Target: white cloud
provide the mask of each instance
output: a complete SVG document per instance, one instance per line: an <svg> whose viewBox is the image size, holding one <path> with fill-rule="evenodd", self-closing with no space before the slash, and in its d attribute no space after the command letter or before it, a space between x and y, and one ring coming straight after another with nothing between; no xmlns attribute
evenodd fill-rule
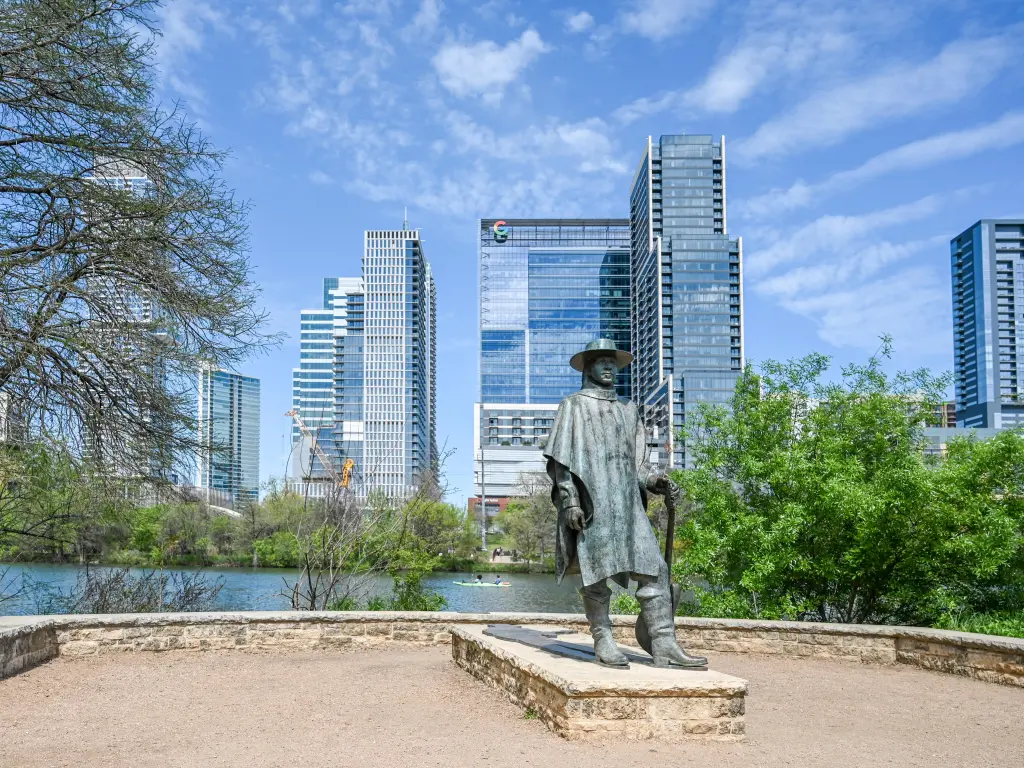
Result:
<svg viewBox="0 0 1024 768"><path fill-rule="evenodd" d="M593 27L595 23L594 17L589 13L584 10L569 17L566 21L566 29L569 33L574 34L583 32Z"/></svg>
<svg viewBox="0 0 1024 768"><path fill-rule="evenodd" d="M206 98L204 90L192 80L189 60L203 48L209 27L213 27L225 32L230 32L230 28L222 14L204 0L178 0L159 7L157 14L157 24L161 33L157 41L155 58L164 83L192 102L193 107L201 110Z"/></svg>
<svg viewBox="0 0 1024 768"><path fill-rule="evenodd" d="M835 145L853 133L877 126L886 121L908 116L936 107L954 103L987 84L1012 60L1017 45L1008 37L997 36L983 39L960 40L949 44L934 59L915 65L896 65L873 75L832 88L822 89L807 98L790 111L760 126L752 136L733 145L733 158L749 162L765 157L784 155L803 147Z"/></svg>
<svg viewBox="0 0 1024 768"><path fill-rule="evenodd" d="M522 73L548 47L534 29L518 32L501 42L448 41L433 59L438 73L407 77L408 56L423 53L396 42L404 32L373 19L335 14L332 24L285 25L276 12L268 26L246 16L250 38L266 48L270 74L260 91L262 106L286 115L285 134L308 143L324 161L306 175L310 183L334 183L334 187L371 201L410 206L410 211L428 211L446 216L473 217L500 211L503 216L549 215L553 216L614 215L628 168L620 154L615 130L600 118L530 115L526 109L497 112L479 105L526 87ZM453 111L449 91L468 98L465 106Z"/></svg>
<svg viewBox="0 0 1024 768"><path fill-rule="evenodd" d="M288 23L293 24L302 19L308 18L314 15L319 9L319 5L318 0L286 0L277 7L277 11Z"/></svg>
<svg viewBox="0 0 1024 768"><path fill-rule="evenodd" d="M681 98L681 92L671 91L656 97L642 97L615 110L612 115L616 120L624 124L628 124L661 112L680 102Z"/></svg>
<svg viewBox="0 0 1024 768"><path fill-rule="evenodd" d="M934 240L927 239L896 244L886 241L881 241L856 248L854 253L847 253L849 242L837 242L834 247L845 255L836 261L820 261L812 265L797 267L785 273L759 281L756 289L758 293L788 300L796 300L802 296L812 295L836 286L848 286L854 281L860 281L873 276L891 264L905 260L935 245Z"/></svg>
<svg viewBox="0 0 1024 768"><path fill-rule="evenodd" d="M838 284L835 289L800 298L791 298L781 302L782 307L816 322L819 337L837 347L850 346L870 351L877 347L879 335L892 334L897 345L915 356L949 354L949 340L952 330L949 290L936 271L925 267L913 267L867 282L859 283L854 287Z"/></svg>
<svg viewBox="0 0 1024 768"><path fill-rule="evenodd" d="M672 36L700 20L715 6L715 0L633 0L629 9L622 14L621 23L625 30L654 40L662 40Z"/></svg>
<svg viewBox="0 0 1024 768"><path fill-rule="evenodd" d="M529 28L518 38L501 47L493 41L483 41L472 44L450 42L444 45L433 59L433 64L442 85L453 94L462 97L476 95L482 96L490 103L500 102L505 87L517 79L520 73L540 55L550 50L535 30Z"/></svg>
<svg viewBox="0 0 1024 768"><path fill-rule="evenodd" d="M616 155L607 124L597 117L574 123L551 121L543 125L535 125L522 131L499 135L461 112L450 112L445 122L453 139L452 146L462 153L477 153L488 158L519 162L532 161L547 167L554 161L571 161L580 173L609 172L620 175L628 170L626 164Z"/></svg>
<svg viewBox="0 0 1024 768"><path fill-rule="evenodd" d="M779 239L767 248L750 253L746 260L746 273L753 277L761 277L780 265L794 262L811 260L821 253L836 252L869 235L877 235L877 231L885 227L925 219L938 211L943 201L939 196L931 195L912 202L856 216L826 215Z"/></svg>
<svg viewBox="0 0 1024 768"><path fill-rule="evenodd" d="M948 348L949 322L948 285L944 282L948 256L945 236L921 238L898 243L886 238L885 231L931 218L940 212L946 200L934 195L908 203L855 216L828 215L792 230L762 233L771 242L767 248L749 254L745 265L750 289L816 324L819 336L832 345L874 349L881 334L890 333L911 343L915 354L930 354ZM969 194L971 190L962 190L956 195Z"/></svg>
<svg viewBox="0 0 1024 768"><path fill-rule="evenodd" d="M444 6L440 0L421 0L420 7L410 24L402 30L401 34L404 40L411 41L422 38L429 38L437 31Z"/></svg>
<svg viewBox="0 0 1024 768"><path fill-rule="evenodd" d="M1024 142L1024 112L1011 112L993 122L966 129L948 132L909 143L877 155L854 169L838 172L819 183L811 185L799 180L786 189L774 189L767 193L735 204L731 210L742 218L764 218L785 211L805 207L833 192L888 174L900 171L916 170L972 156L986 151L1002 149Z"/></svg>
<svg viewBox="0 0 1024 768"><path fill-rule="evenodd" d="M807 91L809 85L822 80L829 81L846 72L860 72L872 45L887 40L912 22L920 0L907 0L896 9L880 0L850 0L837 4L831 0L768 0L747 5L739 16L739 34L734 44L722 51L699 84L636 100L617 110L617 118L625 124L659 112L673 110L688 116L694 112L734 113L751 97L769 87L782 87Z"/></svg>
<svg viewBox="0 0 1024 768"><path fill-rule="evenodd" d="M854 45L851 39L841 32L829 28L821 17L812 17L815 23L808 28L786 29L761 34L755 33L717 62L701 85L685 93L684 100L688 104L708 112L735 112L767 78L801 71L813 65L821 66L825 60L851 51Z"/></svg>

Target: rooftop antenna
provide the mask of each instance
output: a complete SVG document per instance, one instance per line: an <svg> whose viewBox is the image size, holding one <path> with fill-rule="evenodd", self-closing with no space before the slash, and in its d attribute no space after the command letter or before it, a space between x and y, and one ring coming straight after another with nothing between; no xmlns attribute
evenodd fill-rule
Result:
<svg viewBox="0 0 1024 768"><path fill-rule="evenodd" d="M403 230L407 230L409 229L407 212L407 207L408 206L404 207L404 215Z"/></svg>

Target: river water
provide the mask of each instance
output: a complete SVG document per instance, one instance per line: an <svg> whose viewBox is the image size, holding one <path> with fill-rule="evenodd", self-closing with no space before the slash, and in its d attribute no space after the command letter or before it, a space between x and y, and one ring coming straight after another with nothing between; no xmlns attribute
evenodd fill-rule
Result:
<svg viewBox="0 0 1024 768"><path fill-rule="evenodd" d="M463 612L487 612L510 611L566 613L582 613L582 603L576 591L578 577L569 577L559 586L553 574L502 574L503 580L511 583L511 588L463 587L452 582L462 580L471 580L476 574L436 572L424 578L425 585L447 598L447 610ZM300 572L295 569L202 568L202 572L211 580L220 579L224 586L217 599L216 610L285 610L290 608L289 600L282 595L286 581L293 584ZM80 565L15 564L1 567L9 569L3 586L13 583L16 587L25 576L29 581L67 592L75 586ZM11 601L0 603L0 614L21 615L37 613L36 600L30 590ZM366 586L367 594L388 594L391 588L390 577L374 577ZM493 581L493 575L484 570L479 573ZM196 569L179 569L169 568L165 571L177 570L192 573Z"/></svg>

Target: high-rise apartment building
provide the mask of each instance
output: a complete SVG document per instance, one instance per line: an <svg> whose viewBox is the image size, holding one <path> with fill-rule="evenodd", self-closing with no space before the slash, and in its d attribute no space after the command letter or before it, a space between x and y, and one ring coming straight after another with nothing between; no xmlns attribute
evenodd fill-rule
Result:
<svg viewBox="0 0 1024 768"><path fill-rule="evenodd" d="M958 427L1003 428L1024 425L1024 220L981 220L951 240L956 418Z"/></svg>
<svg viewBox="0 0 1024 768"><path fill-rule="evenodd" d="M369 230L365 234L361 278L325 278L322 309L303 310L299 368L293 369L293 406L331 466L325 467L321 458L294 425L291 478L314 480L305 486L313 494L326 492L331 478L341 476L347 459L353 461L350 486L358 497L378 490L392 497L406 497L436 461L436 289L418 230Z"/></svg>
<svg viewBox="0 0 1024 768"><path fill-rule="evenodd" d="M329 455L336 455L336 404L335 369L336 327L342 340L348 331L347 315L350 301L362 302L363 282L360 278L334 278L323 279L323 302L320 308L300 310L300 365L293 369L292 406L322 450ZM297 423L292 424L292 444L298 447L293 453L290 474L294 477L310 477L316 480L322 480L329 477L329 472L304 438Z"/></svg>
<svg viewBox="0 0 1024 768"><path fill-rule="evenodd" d="M677 438L685 426L686 414L702 402L728 402L743 366L742 241L727 236L725 139L706 135L666 135L657 140L649 137L630 189L630 252L632 307L632 351L636 360L630 367L633 400L637 403L650 432L652 456L664 467L687 466L685 443Z"/></svg>
<svg viewBox="0 0 1024 768"><path fill-rule="evenodd" d="M204 368L198 376L198 436L202 451L199 461L197 486L201 489L212 491L229 498L236 503L257 500L259 487L260 419L260 383L258 379L223 370Z"/></svg>
<svg viewBox="0 0 1024 768"><path fill-rule="evenodd" d="M137 384L125 388L136 390L131 397L122 397L108 391L94 393L96 408L85 428L84 447L87 458L108 475L136 479L160 478L173 483L179 482L179 471L192 462L189 457L174 456L156 435L171 431L156 423L157 413L141 404L144 392L182 388L183 382L169 382L166 361L162 351L170 341L170 334L163 322L162 310L145 289L92 270L85 275L88 289L96 299L87 327L97 348L105 347L105 357L118 357L136 378ZM155 185L140 168L126 162L106 160L97 163L97 168L89 178L92 183L144 197L154 194ZM124 403L135 403L136 407L128 409Z"/></svg>
<svg viewBox="0 0 1024 768"><path fill-rule="evenodd" d="M499 499L516 493L520 475L545 471L541 447L553 422L557 402L580 387L580 375L568 366L569 358L598 336L614 339L621 349L630 349L629 221L625 219L484 219L479 222L480 335L480 389L475 411L475 496L488 496L488 513L498 509ZM622 371L616 386L621 397L630 397L630 373Z"/></svg>
<svg viewBox="0 0 1024 768"><path fill-rule="evenodd" d="M370 230L364 236L363 276L365 289L364 361L363 365L364 457L362 475L371 486L395 497L411 493L419 476L431 469L436 458L436 290L430 266L425 258L418 230Z"/></svg>

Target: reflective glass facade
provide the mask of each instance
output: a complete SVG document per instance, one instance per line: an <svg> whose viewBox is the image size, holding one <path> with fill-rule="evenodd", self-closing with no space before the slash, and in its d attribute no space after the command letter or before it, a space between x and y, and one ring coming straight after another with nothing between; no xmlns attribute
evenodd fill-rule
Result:
<svg viewBox="0 0 1024 768"><path fill-rule="evenodd" d="M627 220L559 220L537 219L504 221L504 239L494 236L495 219L480 221L480 403L556 403L580 386L580 375L568 366L569 358L596 337L611 337L624 349L629 350L629 228ZM617 384L620 395L630 397L630 382L625 371Z"/></svg>
<svg viewBox="0 0 1024 768"><path fill-rule="evenodd" d="M200 372L198 384L198 420L199 440L204 450L199 462L198 487L225 493L236 502L258 499L259 481L260 418L260 383L258 379L220 370L205 369Z"/></svg>
<svg viewBox="0 0 1024 768"><path fill-rule="evenodd" d="M322 481L342 473L347 458L354 462L349 486L358 498L378 489L395 498L411 494L419 477L431 467L436 455L436 290L430 266L424 257L418 230L369 230L364 233L363 278L325 278L323 288L324 309L302 311L301 324L300 366L293 371L293 404L329 459L330 469L302 442L299 427L293 427L292 478ZM311 494L325 493L329 485L321 482L302 487Z"/></svg>
<svg viewBox="0 0 1024 768"><path fill-rule="evenodd" d="M192 387L192 375L170 377L166 358L158 351L166 342L168 331L162 324L162 310L146 291L130 281L89 272L86 277L90 291L103 298L117 319L110 325L106 319L94 316L89 321L97 343L110 345L123 357L134 360L134 367L141 381L181 394ZM96 393L98 407L85 432L84 439L86 455L106 473L124 477L159 477L176 484L191 476L195 468L193 456L171 456L147 433L148 425L154 424L155 413L142 406L128 420L120 408L113 408L109 401L117 397L108 393ZM137 196L149 197L155 193L155 186L142 170L128 163L108 159L99 163L89 180L108 188L127 191ZM118 325L153 326L148 342L136 343L141 336L136 327L133 341Z"/></svg>
<svg viewBox="0 0 1024 768"><path fill-rule="evenodd" d="M664 466L686 466L685 444L677 438L685 424L686 412L700 402L727 402L743 364L742 285L742 241L726 235L725 142L708 135L675 135L649 138L630 190L630 231L632 315L632 344L636 361L631 367L633 393L651 432L651 446Z"/></svg>
<svg viewBox="0 0 1024 768"><path fill-rule="evenodd" d="M581 376L569 366L569 358L597 337L613 338L621 349L630 350L629 222L624 219L522 219L501 221L501 234L495 234L495 218L479 222L480 287L480 401L476 408L475 459L475 494L497 498L516 494L520 475L545 471L541 447L550 429L558 401L580 388ZM620 374L616 387L621 397L630 397L631 385L628 369Z"/></svg>
<svg viewBox="0 0 1024 768"><path fill-rule="evenodd" d="M334 305L331 291L338 286L340 278L325 278L323 282L323 306L319 308L300 310L300 366L293 370L293 394L292 405L322 448L329 453L333 452L334 410ZM317 457L309 454L307 445L306 451L293 455L294 473L308 474L316 479L324 476L324 469ZM298 425L292 423L292 445L300 443L301 435ZM358 279L350 279L359 285Z"/></svg>
<svg viewBox="0 0 1024 768"><path fill-rule="evenodd" d="M957 427L1000 428L1024 425L1024 220L982 220L951 240L951 270L952 274L956 415Z"/></svg>

